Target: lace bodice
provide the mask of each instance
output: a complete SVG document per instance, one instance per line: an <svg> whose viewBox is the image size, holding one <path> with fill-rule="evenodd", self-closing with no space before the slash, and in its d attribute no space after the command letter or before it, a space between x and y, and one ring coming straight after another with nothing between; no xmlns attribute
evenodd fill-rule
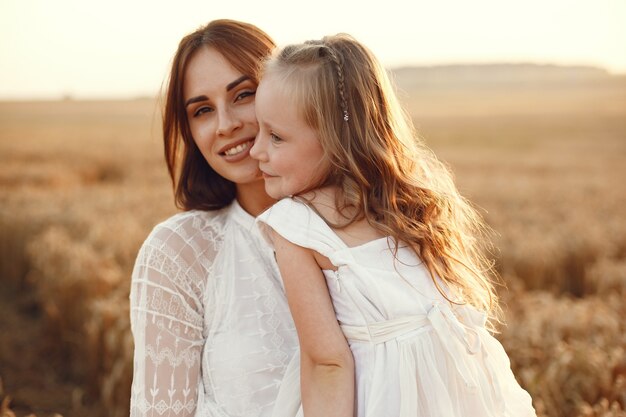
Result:
<svg viewBox="0 0 626 417"><path fill-rule="evenodd" d="M270 415L285 369L297 347L297 338L272 252L262 241L254 224L254 219L235 202L226 208L215 212L191 211L178 214L155 227L140 249L133 272L130 297L131 311L131 327L135 341L134 372L131 400L131 416L229 416L263 416Z"/></svg>

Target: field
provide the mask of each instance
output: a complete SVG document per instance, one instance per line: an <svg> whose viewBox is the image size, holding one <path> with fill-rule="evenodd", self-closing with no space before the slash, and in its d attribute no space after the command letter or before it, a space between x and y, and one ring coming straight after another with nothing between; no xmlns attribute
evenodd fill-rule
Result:
<svg viewBox="0 0 626 417"><path fill-rule="evenodd" d="M406 71L396 74L402 97L425 141L451 166L461 191L477 205L494 231L495 261L503 283L499 290L508 323L497 336L507 350L517 379L531 393L538 415L556 417L626 416L626 186L626 77L601 75L556 82L551 78L510 78L490 83L491 68L483 78L459 81L415 82L415 73ZM0 416L110 416L127 416L132 366L132 340L129 329L128 306L129 277L138 248L153 226L176 211L162 155L159 125L159 104L152 99L121 101L0 102L0 402Z"/></svg>

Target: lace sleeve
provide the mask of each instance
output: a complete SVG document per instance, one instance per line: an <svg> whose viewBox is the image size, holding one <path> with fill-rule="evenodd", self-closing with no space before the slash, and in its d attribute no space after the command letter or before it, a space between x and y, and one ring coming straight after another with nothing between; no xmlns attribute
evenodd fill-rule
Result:
<svg viewBox="0 0 626 417"><path fill-rule="evenodd" d="M135 345L133 382L131 396L131 417L162 415L181 417L194 415L197 405L201 374L201 354L205 339L203 332L203 319L204 315L203 296L211 261L214 257L214 245L206 245L198 241L201 231L193 222L177 222L170 220L156 227L140 249L132 275L130 300L131 310L131 327Z"/></svg>

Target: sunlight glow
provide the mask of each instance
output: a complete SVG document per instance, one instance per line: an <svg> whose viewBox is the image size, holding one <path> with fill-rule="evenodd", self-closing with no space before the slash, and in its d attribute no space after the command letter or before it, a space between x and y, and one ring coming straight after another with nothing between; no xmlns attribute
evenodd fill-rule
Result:
<svg viewBox="0 0 626 417"><path fill-rule="evenodd" d="M615 73L626 73L626 2L619 0L544 1L538 0L415 1L389 0L373 3L356 0L320 0L304 3L287 0L221 2L202 0L186 0L178 2L141 0L96 2L88 0L3 0L0 4L0 98L117 97L155 96L166 77L169 62L181 37L210 20L225 17L252 22L268 32L281 45L340 32L349 32L370 47L388 67L461 63L522 62L599 66Z"/></svg>

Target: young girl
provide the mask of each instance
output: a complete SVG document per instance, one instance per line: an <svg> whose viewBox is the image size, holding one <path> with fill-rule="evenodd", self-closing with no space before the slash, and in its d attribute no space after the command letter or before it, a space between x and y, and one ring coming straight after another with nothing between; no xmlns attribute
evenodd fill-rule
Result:
<svg viewBox="0 0 626 417"><path fill-rule="evenodd" d="M447 169L417 140L409 120L400 107L384 69L368 49L346 34L286 47L267 64L255 101L260 130L250 154L261 163L267 194L281 200L257 219L274 248L300 342L301 392L305 416L401 416L406 417L535 416L530 397L516 382L504 349L485 327L497 310L497 298L489 275L488 261L480 254L481 220L469 203L460 196ZM282 413L280 401L276 402L275 415Z"/></svg>

